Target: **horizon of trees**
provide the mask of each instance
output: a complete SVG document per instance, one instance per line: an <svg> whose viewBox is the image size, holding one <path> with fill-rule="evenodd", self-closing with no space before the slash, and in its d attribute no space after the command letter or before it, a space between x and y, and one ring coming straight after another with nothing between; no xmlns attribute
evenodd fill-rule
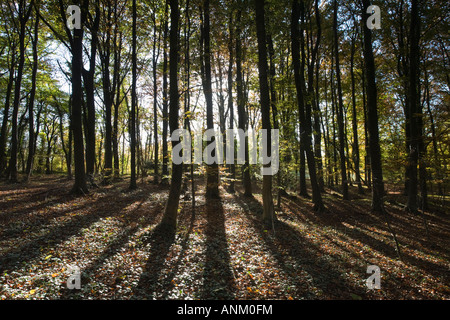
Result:
<svg viewBox="0 0 450 320"><path fill-rule="evenodd" d="M386 184L401 185L406 198L405 209L414 213L427 210L430 195L445 195L448 187L450 60L448 49L449 4L433 0L388 1L286 0L173 0L163 1L89 0L18 1L0 4L0 126L0 176L11 182L28 181L37 173L64 172L70 179L74 178L73 193L86 194L99 183L109 184L130 173L130 189L136 189L139 181L151 176L153 183L170 183L169 198L162 223L171 228L176 226L178 204L182 191L190 187L195 208L195 179L205 175L207 198L220 198L219 186L224 186L228 192L235 192L236 182L241 181L246 196L253 195L252 180L262 184L264 222L269 226L273 223L281 196L289 191L311 198L317 213L326 210L322 196L328 187L337 190L344 200L351 200L348 186L355 185L360 194L372 191L372 209L382 213ZM170 142L170 133L182 127L192 133L213 128L223 135L227 129L280 129L280 169L276 176L260 176L259 165L249 164L249 140L245 140L246 164L178 165L171 163L171 151L179 142ZM381 8L381 29L368 30L366 22L370 15L366 10L373 3ZM70 30L67 26L69 4L81 7L81 29ZM204 141L206 149L219 141Z"/></svg>

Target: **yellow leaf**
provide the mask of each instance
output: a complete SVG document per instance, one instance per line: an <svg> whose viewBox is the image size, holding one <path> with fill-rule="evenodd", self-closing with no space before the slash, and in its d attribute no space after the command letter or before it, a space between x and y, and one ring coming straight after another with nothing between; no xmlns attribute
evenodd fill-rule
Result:
<svg viewBox="0 0 450 320"><path fill-rule="evenodd" d="M35 289L34 289L30 291L30 295L34 295L36 291Z"/></svg>
<svg viewBox="0 0 450 320"><path fill-rule="evenodd" d="M47 255L49 256L45 257L45 260L47 260L51 258L53 256L51 255Z"/></svg>

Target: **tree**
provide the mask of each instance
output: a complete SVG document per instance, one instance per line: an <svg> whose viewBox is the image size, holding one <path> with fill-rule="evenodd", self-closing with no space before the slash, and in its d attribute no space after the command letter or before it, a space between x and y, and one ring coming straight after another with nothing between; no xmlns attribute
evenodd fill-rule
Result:
<svg viewBox="0 0 450 320"><path fill-rule="evenodd" d="M169 122L171 133L179 129L179 104L178 81L178 56L179 52L178 41L178 35L179 15L178 0L170 0L170 10L171 8L170 19L171 24L170 31L170 111L169 109L170 117ZM183 164L174 164L172 166L172 174L168 200L167 201L163 217L161 222L161 226L170 230L175 230L177 222L177 217L181 188L183 172ZM172 149L182 142L172 141Z"/></svg>
<svg viewBox="0 0 450 320"><path fill-rule="evenodd" d="M136 0L133 0L133 4L132 13L133 17L132 34L132 90L131 94L132 100L131 113L130 136L131 160L131 171L130 184L129 189L133 190L137 188L136 179L136 116L137 94L136 90L137 86L137 54L136 50L137 42L137 33L136 29L137 19Z"/></svg>
<svg viewBox="0 0 450 320"><path fill-rule="evenodd" d="M420 34L419 0L411 0L411 7L410 36L409 64L408 103L407 107L408 109L410 136L411 138L409 147L408 164L408 194L406 208L407 211L415 213L418 207L418 203L417 199L418 195L418 174L419 152L421 148L420 144L422 127L420 125L422 113L421 109L419 84L420 60L420 46L419 48Z"/></svg>
<svg viewBox="0 0 450 320"><path fill-rule="evenodd" d="M349 197L348 192L348 186L346 165L345 148L345 143L346 139L344 131L344 112L343 99L341 79L340 62L339 51L338 22L338 9L337 0L334 0L334 18L333 22L334 40L334 51L335 57L336 77L337 83L338 103L337 114L338 118L339 138L339 146L340 160L341 174L342 194L344 200L348 200Z"/></svg>
<svg viewBox="0 0 450 320"><path fill-rule="evenodd" d="M294 69L294 75L297 94L297 99L301 129L300 139L303 140L309 171L312 189L314 209L319 212L324 210L324 206L317 179L316 172L315 159L311 140L312 134L311 111L311 106L308 102L305 109L305 81L303 72L301 72L300 57L300 43L303 42L303 29L300 33L298 23L301 12L304 7L303 1L300 4L298 0L293 0L292 4L291 27L291 35L292 57Z"/></svg>
<svg viewBox="0 0 450 320"><path fill-rule="evenodd" d="M26 2L22 0L18 3L17 14L18 25L17 29L19 37L19 59L17 69L17 73L15 81L13 109L12 119L11 142L11 153L8 171L10 182L18 182L17 156L18 154L18 131L17 122L21 97L21 87L24 69L26 49L25 41L26 33L26 25L30 17L34 5L34 1L31 1L28 7L26 7ZM10 13L14 16L14 12ZM16 9L15 5L13 9Z"/></svg>
<svg viewBox="0 0 450 320"><path fill-rule="evenodd" d="M212 81L211 78L211 55L210 32L210 0L205 0L203 6L203 24L201 32L202 36L201 38L202 48L202 61L203 89L206 102L206 112L207 130L214 130L213 111ZM210 155L213 159L212 164L207 164L207 173L206 196L209 198L219 198L219 170L217 161L213 160L217 158L215 147ZM212 137L208 143L208 147L212 146L216 143L214 137Z"/></svg>
<svg viewBox="0 0 450 320"><path fill-rule="evenodd" d="M372 189L372 210L378 212L382 212L383 208L384 187L379 138L378 119L378 112L377 105L378 101L377 94L377 90L375 66L372 43L372 32L365 23L369 17L367 10L370 4L370 0L363 0L363 15L362 24L363 22L364 46L365 74L367 98L367 119L369 140L370 160L372 175L373 188Z"/></svg>
<svg viewBox="0 0 450 320"><path fill-rule="evenodd" d="M29 130L28 152L26 172L26 181L30 178L32 171L35 152L35 142L34 119L34 110L36 90L36 80L38 68L38 47L39 25L39 21L38 6L35 7L36 13L34 28L33 47L33 55L32 82L32 86L30 94L30 99L28 104Z"/></svg>
<svg viewBox="0 0 450 320"><path fill-rule="evenodd" d="M271 142L271 131L270 108L271 108L270 95L268 81L268 69L267 54L266 39L267 39L265 23L265 13L264 0L255 0L254 2L256 15L256 23L258 47L258 65L259 75L260 97L262 120L262 129L267 131L267 145L263 145L263 153L270 155L272 153ZM275 216L272 192L272 176L267 174L263 176L263 188L262 192L263 202L263 220L267 227L271 225ZM264 166L270 167L271 163Z"/></svg>
<svg viewBox="0 0 450 320"><path fill-rule="evenodd" d="M95 171L95 161L96 153L95 155L96 139L96 122L95 99L95 79L96 63L98 44L98 35L100 24L100 5L99 0L95 0L95 18L87 24L91 34L89 64L89 70L86 70L83 66L82 74L84 83L84 87L86 95L86 110L85 114L86 120L86 126L85 130L86 134L86 173L91 181L92 184L92 177Z"/></svg>
<svg viewBox="0 0 450 320"><path fill-rule="evenodd" d="M74 2L78 5L82 4L81 19L82 28L73 30L72 49L72 103L71 126L73 133L74 144L75 180L71 193L78 194L84 194L88 193L86 178L83 134L82 123L82 98L83 94L82 81L83 55L83 25L86 15L86 0L79 0Z"/></svg>
<svg viewBox="0 0 450 320"><path fill-rule="evenodd" d="M356 84L354 68L355 62L356 40L357 34L353 34L351 41L351 57L350 64L351 84L352 106L352 122L353 140L353 144L352 148L354 165L356 175L356 179L358 188L358 192L361 194L364 192L362 186L361 182L360 167L360 155L359 150L358 129L357 115L356 104ZM355 33L356 33L357 28L354 20L355 26Z"/></svg>
<svg viewBox="0 0 450 320"><path fill-rule="evenodd" d="M238 123L238 128L246 132L247 126L247 113L245 108L244 87L244 80L242 66L243 61L242 56L242 34L241 25L242 9L240 3L237 14L236 25L236 83L237 101ZM242 174L244 189L244 195L248 197L252 197L252 187L250 174L249 155L249 151L248 136L245 136L244 146L245 150L245 159L244 164L242 167Z"/></svg>

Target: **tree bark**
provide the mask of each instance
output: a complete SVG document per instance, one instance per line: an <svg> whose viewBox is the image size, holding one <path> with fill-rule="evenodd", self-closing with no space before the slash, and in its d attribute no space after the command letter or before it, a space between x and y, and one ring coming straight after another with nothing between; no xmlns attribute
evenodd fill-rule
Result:
<svg viewBox="0 0 450 320"><path fill-rule="evenodd" d="M26 25L29 19L35 1L32 0L28 8L25 7L26 3L25 1L21 0L18 6L19 38L19 59L17 69L17 73L15 81L14 95L13 110L11 122L12 122L11 137L11 153L8 170L9 180L12 182L18 182L18 171L17 167L18 147L19 140L18 139L18 127L17 123L21 97L21 85L23 77L26 49L25 43L26 31Z"/></svg>
<svg viewBox="0 0 450 320"><path fill-rule="evenodd" d="M168 1L166 1L166 5L165 14L166 17L164 26L163 47L163 102L162 115L163 119L162 138L162 157L163 155L162 164L162 181L167 183L169 174L168 167L168 146L167 142L168 130L168 86L167 71L168 67L167 46L167 41L169 29L168 28Z"/></svg>
<svg viewBox="0 0 450 320"><path fill-rule="evenodd" d="M136 0L133 0L132 19L133 20L132 25L132 74L131 111L130 138L131 160L131 171L130 184L129 189L133 190L137 188L136 177L136 116L137 94L136 90L137 82L137 52L136 54L137 36L136 34L137 30L137 15Z"/></svg>
<svg viewBox="0 0 450 320"><path fill-rule="evenodd" d="M381 158L381 152L379 142L377 99L377 89L375 75L375 64L372 45L372 34L371 30L367 28L365 21L370 17L366 12L370 2L369 0L363 0L363 13L364 47L365 72L367 99L367 115L369 143L371 169L372 173L372 181L373 185L372 194L372 210L376 212L382 212L383 208L384 187L383 180L383 176Z"/></svg>
<svg viewBox="0 0 450 320"><path fill-rule="evenodd" d="M339 50L339 46L337 16L337 8L338 10L337 0L334 0L334 18L333 22L334 40L335 57L336 77L337 82L338 102L337 115L338 119L339 141L340 164L341 174L342 195L344 200L349 200L348 189L347 172L346 167L345 144L346 138L344 130L344 111L342 90L340 68Z"/></svg>
<svg viewBox="0 0 450 320"><path fill-rule="evenodd" d="M12 90L14 83L14 78L16 62L16 47L15 43L10 44L10 50L11 56L9 72L9 77L8 84L6 90L5 105L4 105L2 125L0 135L0 174L2 174L6 167L6 147L8 128L9 113L10 107L10 102Z"/></svg>
<svg viewBox="0 0 450 320"><path fill-rule="evenodd" d="M324 206L317 180L315 159L311 140L312 134L311 111L311 105L305 107L305 81L303 72L301 71L300 58L300 43L304 41L303 36L303 30L299 32L298 22L304 8L304 4L303 1L293 0L292 5L291 28L291 35L292 55L296 88L297 92L297 97L299 112L300 122L302 130L301 134L301 138L304 142L305 146L305 153L309 171L312 190L312 198L314 205L314 210L320 212L324 210Z"/></svg>
<svg viewBox="0 0 450 320"><path fill-rule="evenodd" d="M419 48L420 34L419 0L411 0L410 40L409 58L408 93L408 98L409 102L407 106L410 119L409 126L409 130L411 139L410 142L408 160L409 175L408 188L408 195L407 199L406 210L410 212L416 213L418 208L418 171L420 147L420 140L422 139L420 122L422 114L421 110L419 84L420 62L420 46Z"/></svg>
<svg viewBox="0 0 450 320"><path fill-rule="evenodd" d="M353 141L352 151L353 153L353 160L355 169L356 179L359 194L363 194L364 192L361 182L360 167L360 155L359 151L358 128L357 118L356 103L356 85L354 69L354 59L356 48L356 34L352 38L351 54L350 67L351 80L352 96L352 119Z"/></svg>
<svg viewBox="0 0 450 320"><path fill-rule="evenodd" d="M82 120L82 98L83 94L82 81L83 55L83 47L82 43L83 39L83 28L79 29L74 29L73 35L72 56L72 106L71 125L73 132L74 145L75 177L75 181L71 191L71 193L78 194L84 194L88 193L85 170L85 159L83 135ZM87 13L82 9L81 23L83 24ZM76 4L80 5L81 1L75 1Z"/></svg>
<svg viewBox="0 0 450 320"><path fill-rule="evenodd" d="M179 128L179 104L178 81L178 55L179 51L178 44L178 33L179 15L178 0L170 0L170 6L171 10L170 17L171 22L170 35L170 118L169 123L171 132L173 132ZM172 169L172 176L169 195L162 220L161 225L171 230L175 230L177 223L177 217L182 180L183 172L183 164L173 164ZM179 142L173 141L171 146L176 147Z"/></svg>
<svg viewBox="0 0 450 320"><path fill-rule="evenodd" d="M236 88L237 100L238 122L238 128L246 132L247 126L247 113L245 108L244 89L244 83L242 67L242 31L241 23L242 9L240 6L237 13L236 24ZM244 189L244 195L248 197L252 197L252 187L250 174L248 137L246 136L244 141L240 143L244 143L245 153L245 160L242 166L242 177Z"/></svg>
<svg viewBox="0 0 450 320"><path fill-rule="evenodd" d="M206 103L206 113L207 129L210 130L214 129L213 114L212 84L211 77L211 56L210 33L210 10L209 6L210 2L209 0L205 0L203 9L204 17L204 23L202 32L203 38L203 60L204 76L203 87ZM217 161L214 161L214 163L207 165L207 170L206 198L219 198L219 169ZM206 144L209 146L216 142L213 136L212 139ZM213 151L211 155L214 159L217 156L216 151Z"/></svg>
<svg viewBox="0 0 450 320"><path fill-rule="evenodd" d="M29 135L28 148L28 153L26 171L26 181L28 181L31 176L33 168L34 157L35 153L35 145L34 114L34 109L36 89L36 82L38 66L38 49L39 23L39 17L38 10L36 7L36 13L34 29L33 46L33 56L32 79L32 86L30 94L30 98L28 108Z"/></svg>
<svg viewBox="0 0 450 320"><path fill-rule="evenodd" d="M271 145L272 141L271 136L271 128L270 113L271 105L268 81L268 70L267 53L266 38L267 40L265 21L265 11L264 0L255 0L256 22L258 49L258 66L259 74L260 96L262 123L262 129L267 131L267 145L263 146L263 153L271 156L272 150ZM275 215L272 192L272 175L263 175L263 188L262 192L263 204L263 220L267 228L270 227L275 219ZM264 166L270 167L271 163ZM268 152L266 153L264 149Z"/></svg>
<svg viewBox="0 0 450 320"><path fill-rule="evenodd" d="M86 146L86 173L91 180L95 172L96 152L96 123L95 100L95 88L94 81L95 75L98 40L98 33L100 21L100 5L98 0L95 1L95 9L96 15L94 19L93 24L90 28L91 36L89 66L89 70L83 69L84 88L86 93L86 108L87 112L86 117L86 135L87 139ZM88 8L88 4L84 5Z"/></svg>

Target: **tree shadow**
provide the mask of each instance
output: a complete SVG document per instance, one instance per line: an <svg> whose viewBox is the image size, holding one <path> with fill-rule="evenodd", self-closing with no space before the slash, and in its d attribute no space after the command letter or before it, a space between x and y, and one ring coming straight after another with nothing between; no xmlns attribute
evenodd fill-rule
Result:
<svg viewBox="0 0 450 320"><path fill-rule="evenodd" d="M306 299L352 299L355 294L362 297L366 296L365 290L361 287L356 286L352 283L344 278L343 271L339 270L337 262L341 257L323 251L316 245L303 236L302 233L290 225L278 219L275 225L275 233L266 231L260 218L259 211L263 209L261 203L255 199L250 199L237 195L235 198L238 204L242 207L249 221L253 224L273 256L282 270L295 284L295 294ZM365 279L365 275L360 279Z"/></svg>
<svg viewBox="0 0 450 320"><path fill-rule="evenodd" d="M327 205L329 212L325 214L316 214L311 211L303 208L294 201L288 201L286 206L294 209L293 214L296 218L290 220L298 220L319 230L327 228L332 229L343 236L340 243L332 234L320 232L322 237L339 247L344 253L363 267L365 263L374 264L381 263L377 260L380 255L394 261L399 259L391 229L395 232L400 244L400 249L403 263L419 269L439 279L449 279L448 266L429 259L425 259L414 253L415 250L423 252L429 255L435 255L438 247L440 251L440 255L447 256L448 250L444 249L442 244L431 244L426 241L424 229L419 235L418 230L419 219L414 223L412 219L405 217L405 212L394 212L389 208L388 218L390 222L391 230L387 225L385 216L370 211L370 202L364 203L357 201L328 201ZM397 292L400 297L404 293L399 288L400 286L404 288L411 287L407 280L391 276L389 282L383 287L388 288L391 293ZM367 254L363 254L354 245L361 244L370 248ZM427 298L426 294L418 290L413 293L417 297ZM438 231L437 236L442 239L446 238Z"/></svg>
<svg viewBox="0 0 450 320"><path fill-rule="evenodd" d="M225 229L225 216L221 200L219 199L211 199L206 201L205 209L207 224L205 232L206 238L205 242L206 246L205 259L205 265L203 275L203 289L201 293L201 299L206 300L229 300L234 298L235 294L235 278L231 267L226 234Z"/></svg>
<svg viewBox="0 0 450 320"><path fill-rule="evenodd" d="M100 198L91 204L78 207L69 213L74 215L67 221L59 225L52 227L49 231L42 235L36 237L28 238L26 242L8 251L0 256L0 272L11 271L19 268L23 264L36 258L42 254L41 248L51 247L55 247L59 244L67 240L71 237L79 234L81 230L89 227L101 219L113 216L127 206L130 203L126 201L117 201L117 194L112 193ZM111 210L111 203L114 203L114 210ZM75 215L75 211L80 211L80 213Z"/></svg>
<svg viewBox="0 0 450 320"><path fill-rule="evenodd" d="M83 283L90 282L94 277L97 270L110 258L120 252L123 247L127 244L132 236L142 228L144 228L152 224L156 218L156 215L146 215L147 219L143 223L142 221L136 222L136 217L139 210L142 206L145 200L143 198L139 203L137 207L132 210L132 212L127 215L128 219L123 223L122 230L119 235L115 237L112 241L110 241L104 251L91 262L88 267L81 270L83 279L82 280ZM60 299L71 299L74 295L74 291L65 287L60 290ZM110 286L115 286L120 279L111 277L107 281Z"/></svg>
<svg viewBox="0 0 450 320"><path fill-rule="evenodd" d="M166 259L171 248L175 241L175 230L163 227L160 223L146 235L142 235L143 242L146 246L150 246L150 249L147 261L137 285L133 289L133 294L136 299L157 299L156 292L165 289L161 286L166 282L160 280L164 266Z"/></svg>
<svg viewBox="0 0 450 320"><path fill-rule="evenodd" d="M172 270L170 272L164 279L162 283L163 292L162 293L162 299L168 299L169 294L173 286L173 281L181 263L185 253L187 251L189 242L189 237L193 230L195 221L195 211L192 211L189 224L189 228L186 232L184 237L180 244L181 248L177 259L173 264ZM181 220L181 217L178 219Z"/></svg>

